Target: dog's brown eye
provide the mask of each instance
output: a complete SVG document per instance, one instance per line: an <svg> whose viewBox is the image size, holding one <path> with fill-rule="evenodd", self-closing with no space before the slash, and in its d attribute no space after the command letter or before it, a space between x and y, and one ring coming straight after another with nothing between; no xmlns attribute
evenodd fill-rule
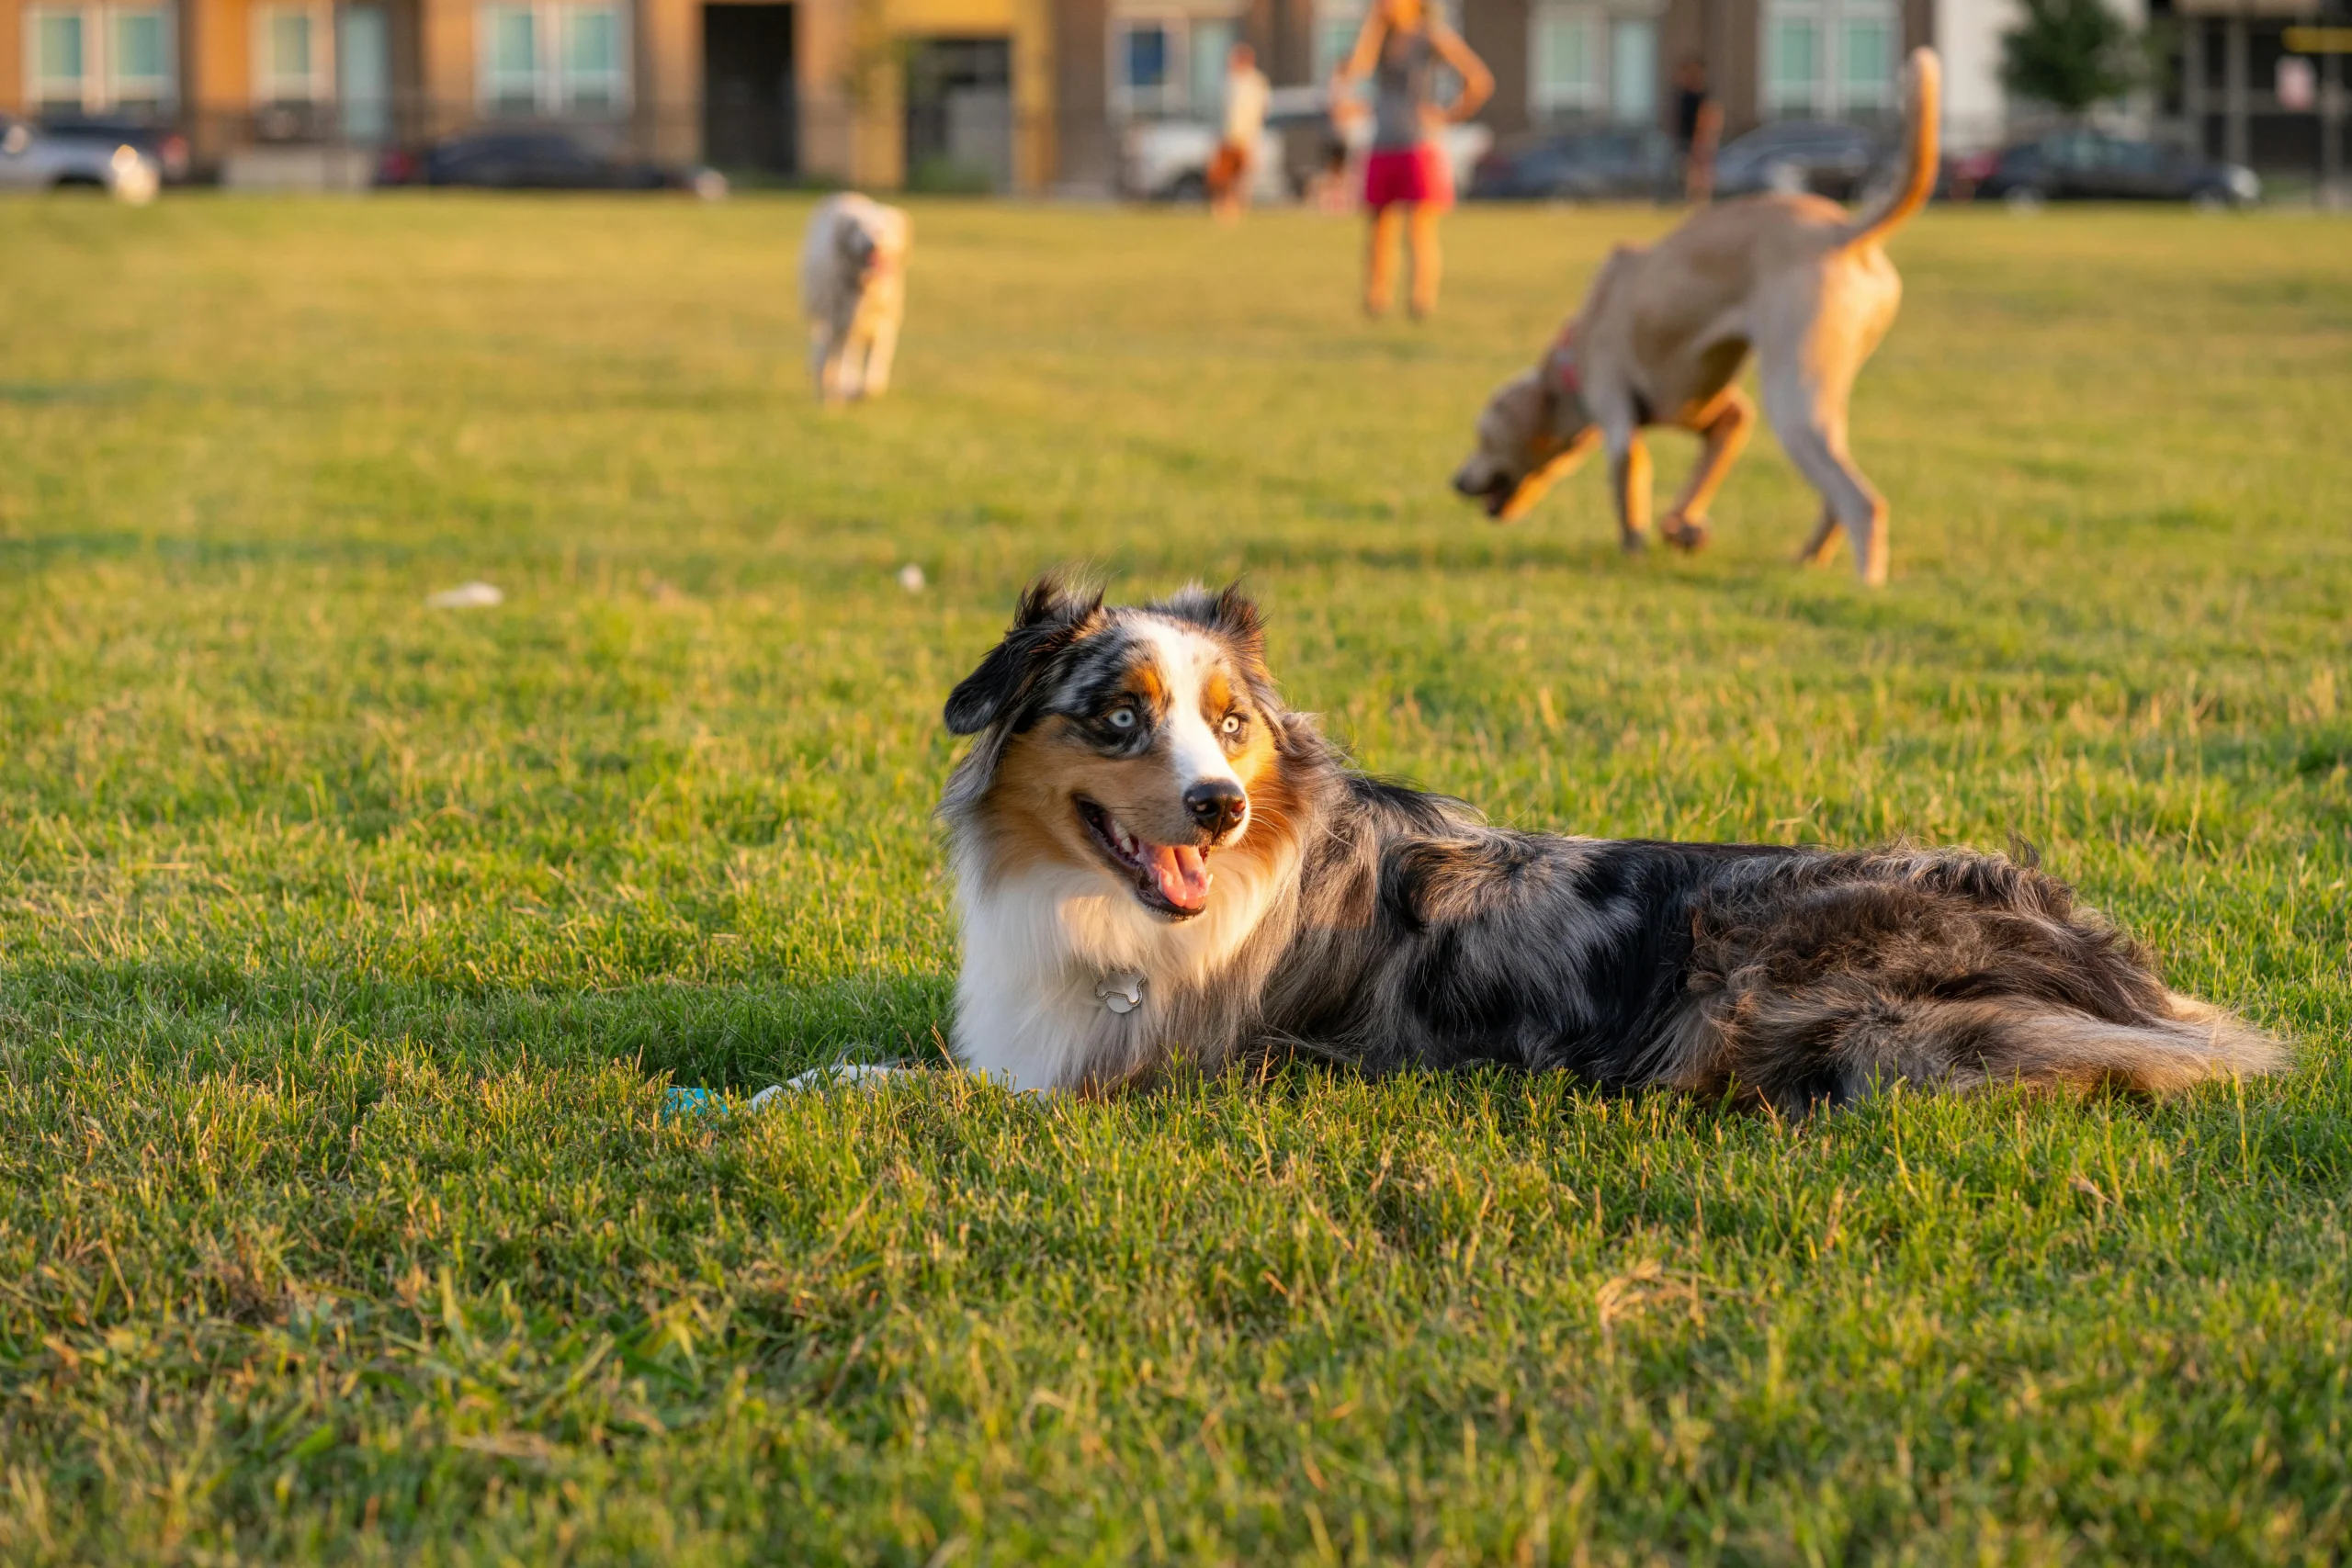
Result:
<svg viewBox="0 0 2352 1568"><path fill-rule="evenodd" d="M1123 706L1113 710L1106 716L1106 721L1113 728L1123 731L1131 730L1136 723L1136 716L1133 708Z"/></svg>

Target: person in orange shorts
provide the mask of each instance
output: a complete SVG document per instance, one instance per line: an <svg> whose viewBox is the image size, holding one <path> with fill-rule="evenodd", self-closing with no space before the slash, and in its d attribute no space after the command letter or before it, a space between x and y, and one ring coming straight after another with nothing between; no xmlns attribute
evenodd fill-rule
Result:
<svg viewBox="0 0 2352 1568"><path fill-rule="evenodd" d="M1271 90L1267 76L1256 67L1254 50L1248 43L1237 43L1229 51L1225 89L1223 136L1212 162L1208 182L1213 213L1226 222L1237 221L1249 204L1251 186L1256 176Z"/></svg>

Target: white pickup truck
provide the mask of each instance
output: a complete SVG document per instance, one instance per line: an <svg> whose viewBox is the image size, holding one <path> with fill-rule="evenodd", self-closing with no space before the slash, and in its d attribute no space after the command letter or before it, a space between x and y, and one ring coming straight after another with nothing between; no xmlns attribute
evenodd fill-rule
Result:
<svg viewBox="0 0 2352 1568"><path fill-rule="evenodd" d="M1122 190L1129 196L1154 200L1198 200L1205 198L1207 167L1223 136L1220 126L1203 119L1170 118L1135 121L1126 127L1122 139ZM1271 94L1261 152L1253 168L1252 200L1273 204L1295 198L1303 176L1315 166L1315 155L1295 166L1285 156L1286 132L1311 129L1318 144L1330 136L1328 90L1317 85L1275 88ZM1466 188L1474 167L1494 142L1488 128L1473 123L1447 126L1442 141L1457 190ZM1355 116L1341 135L1352 159L1359 159L1370 143L1370 117Z"/></svg>

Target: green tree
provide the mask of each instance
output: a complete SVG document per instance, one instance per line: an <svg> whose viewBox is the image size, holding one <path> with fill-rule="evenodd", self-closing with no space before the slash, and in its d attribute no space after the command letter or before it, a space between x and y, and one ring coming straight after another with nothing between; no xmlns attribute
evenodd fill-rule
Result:
<svg viewBox="0 0 2352 1568"><path fill-rule="evenodd" d="M2018 96L2046 103L2070 117L2078 116L2095 105L2123 96L2141 81L2142 63L2130 26L2102 0L2020 0L2025 16L2020 26L2003 35L2003 85Z"/></svg>

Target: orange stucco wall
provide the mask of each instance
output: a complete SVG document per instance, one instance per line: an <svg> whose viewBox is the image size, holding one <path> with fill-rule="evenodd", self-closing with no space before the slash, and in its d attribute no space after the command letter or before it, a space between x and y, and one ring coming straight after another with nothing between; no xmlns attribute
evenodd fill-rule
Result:
<svg viewBox="0 0 2352 1568"><path fill-rule="evenodd" d="M431 112L427 134L436 136L460 130L477 96L478 83L475 57L475 0L423 0L419 16L421 89Z"/></svg>
<svg viewBox="0 0 2352 1568"><path fill-rule="evenodd" d="M248 0L184 0L180 34L184 71L197 120L207 141L217 140L251 109L253 34L254 19Z"/></svg>
<svg viewBox="0 0 2352 1568"><path fill-rule="evenodd" d="M655 156L670 162L685 162L699 156L701 139L699 107L702 101L701 14L699 0L636 0L638 48L642 51L636 69L639 111Z"/></svg>
<svg viewBox="0 0 2352 1568"><path fill-rule="evenodd" d="M795 71L799 118L799 157L804 173L846 181L853 178L853 123L856 110L852 101L853 6L848 0L800 0L796 11Z"/></svg>
<svg viewBox="0 0 2352 1568"><path fill-rule="evenodd" d="M25 26L22 6L15 0L0 0L0 110L21 112L26 108L23 50Z"/></svg>

